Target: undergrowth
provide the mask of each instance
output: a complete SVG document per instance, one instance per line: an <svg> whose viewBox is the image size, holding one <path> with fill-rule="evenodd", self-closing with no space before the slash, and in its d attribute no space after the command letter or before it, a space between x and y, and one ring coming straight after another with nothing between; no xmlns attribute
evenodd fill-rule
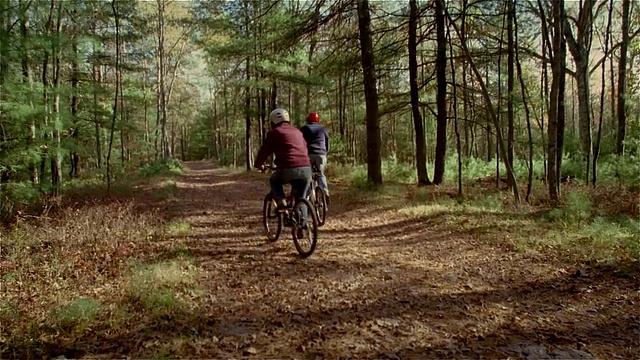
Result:
<svg viewBox="0 0 640 360"><path fill-rule="evenodd" d="M640 259L640 220L637 215L638 200L628 199L626 193L607 193L603 196L591 188L575 186L565 190L559 206L553 209L546 201L537 201L537 205L525 204L517 206L513 203L512 196L508 191L489 190L485 187L464 186L464 196L458 196L456 188L451 186L434 186L418 187L414 185L390 182L382 187L372 188L363 179L365 175L356 171L351 180L343 180L342 184L344 200L351 203L361 203L399 209L404 215L423 221L426 227L443 231L466 232L484 240L507 244L517 251L532 251L549 254L553 251L573 261L605 260L610 261ZM539 187L534 190L534 198L541 199L546 198L546 188ZM622 202L632 202L626 208L627 212L621 212Z"/></svg>
<svg viewBox="0 0 640 360"><path fill-rule="evenodd" d="M13 182L0 184L0 222L7 224L14 222L17 216L23 215L32 216L46 216L51 208L82 203L90 203L108 198L125 199L132 198L138 191L133 184L132 180L145 180L157 178L169 178L183 173L183 167L179 160L173 159L162 159L145 164L135 172L126 174L122 171L117 171L112 182L110 192L107 191L107 186L102 171L91 174L86 174L82 177L63 181L59 189L59 196L55 198L49 195L51 191L49 183L33 184L29 182ZM175 183L166 179L155 195L158 200L167 200L172 198L176 188Z"/></svg>
<svg viewBox="0 0 640 360"><path fill-rule="evenodd" d="M138 177L147 179L149 178L165 176L171 176L178 175L183 173L183 169L182 165L180 161L176 159L160 159L153 162L148 163L144 165L138 170L137 175Z"/></svg>
<svg viewBox="0 0 640 360"><path fill-rule="evenodd" d="M612 155L601 158L598 167L598 183L607 186L620 186L635 191L640 188L640 158L631 155L622 157ZM333 163L329 159L327 173L331 181L348 181L353 187L362 188L368 186L366 165L345 165ZM399 162L393 156L382 161L382 174L384 183L417 183L417 178L415 167L411 164ZM462 182L468 184L496 176L496 160L490 162L476 158L462 158ZM562 176L578 182L585 183L583 171L584 164L566 155L562 163ZM457 157L451 156L447 158L444 177L446 183L453 184L457 181L458 175ZM514 159L514 170L517 180L524 184L528 180L529 164L528 160ZM534 186L540 185L545 173L543 158L533 160L533 172ZM497 167L501 178L506 179L506 169L501 161ZM433 174L433 164L427 164L428 173Z"/></svg>
<svg viewBox="0 0 640 360"><path fill-rule="evenodd" d="M56 356L63 353L67 356L79 357L92 351L94 344L101 341L98 335L129 339L143 328L153 326L170 313L174 317L186 308L192 307L200 292L197 286L199 271L192 263L185 247L174 246L164 241L167 236L188 231L190 225L180 222L165 224L155 211L140 212L134 202L121 200L103 204L97 203L90 206L62 208L55 216L47 217L43 216L28 220L21 218L9 229L0 233L0 286L2 293L0 300L0 358L35 358ZM162 253L172 253L172 259L160 259Z"/></svg>

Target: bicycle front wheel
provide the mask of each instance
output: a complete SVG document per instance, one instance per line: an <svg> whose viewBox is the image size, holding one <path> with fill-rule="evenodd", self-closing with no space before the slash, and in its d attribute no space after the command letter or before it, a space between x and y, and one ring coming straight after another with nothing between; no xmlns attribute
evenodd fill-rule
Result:
<svg viewBox="0 0 640 360"><path fill-rule="evenodd" d="M301 257L305 258L311 255L315 250L317 244L318 222L317 214L314 205L306 199L299 199L294 206L293 211L293 224L292 235L294 242L296 248ZM304 213L307 212L307 221L304 220Z"/></svg>
<svg viewBox="0 0 640 360"><path fill-rule="evenodd" d="M282 227L282 214L275 210L277 206L270 193L265 196L263 207L263 223L266 235L269 241L274 242L278 239L281 233Z"/></svg>
<svg viewBox="0 0 640 360"><path fill-rule="evenodd" d="M320 187L316 187L315 190L315 203L314 203L318 219L318 226L320 227L324 225L326 221L327 212L328 210L326 194L324 190Z"/></svg>

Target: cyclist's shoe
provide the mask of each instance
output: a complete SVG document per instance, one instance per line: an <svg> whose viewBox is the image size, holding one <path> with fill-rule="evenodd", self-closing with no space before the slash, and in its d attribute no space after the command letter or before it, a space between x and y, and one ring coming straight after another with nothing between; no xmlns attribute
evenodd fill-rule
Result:
<svg viewBox="0 0 640 360"><path fill-rule="evenodd" d="M279 199L281 200L276 200L276 210L283 210L287 208L287 204L285 199Z"/></svg>
<svg viewBox="0 0 640 360"><path fill-rule="evenodd" d="M306 224L302 225L304 226L299 227L296 234L298 239L301 239L305 237L308 230L308 225Z"/></svg>

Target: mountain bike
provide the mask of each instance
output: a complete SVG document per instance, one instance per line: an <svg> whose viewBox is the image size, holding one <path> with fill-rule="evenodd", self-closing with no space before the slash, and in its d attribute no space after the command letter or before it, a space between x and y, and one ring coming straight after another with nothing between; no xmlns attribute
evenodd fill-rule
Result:
<svg viewBox="0 0 640 360"><path fill-rule="evenodd" d="M270 191L265 197L263 205L263 223L268 241L274 242L278 240L281 234L283 226L291 229L294 244L301 257L305 258L309 256L314 252L317 245L317 239L319 223L316 209L312 202L305 197L297 197L297 189L292 186L289 194L286 198L286 207L279 209ZM263 171L269 170L274 171L276 167L267 165ZM305 223L305 211L307 220Z"/></svg>
<svg viewBox="0 0 640 360"><path fill-rule="evenodd" d="M310 191L309 200L314 204L320 227L325 224L328 210L327 195L325 190L320 187L318 182L318 178L321 173L317 167L313 166L313 173L311 182L310 187Z"/></svg>

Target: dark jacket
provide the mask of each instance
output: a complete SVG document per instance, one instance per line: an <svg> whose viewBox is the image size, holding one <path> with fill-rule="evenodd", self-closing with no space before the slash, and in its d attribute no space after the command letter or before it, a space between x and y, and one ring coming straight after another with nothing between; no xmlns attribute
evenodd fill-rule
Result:
<svg viewBox="0 0 640 360"><path fill-rule="evenodd" d="M285 122L270 130L267 134L263 144L258 153L254 166L258 167L264 164L271 153L275 153L275 164L278 168L285 169L304 167L311 166L307 151L307 145L302 134L299 130Z"/></svg>
<svg viewBox="0 0 640 360"><path fill-rule="evenodd" d="M311 155L327 155L330 149L328 132L326 128L316 122L311 122L301 128L305 140L307 144L308 153Z"/></svg>

